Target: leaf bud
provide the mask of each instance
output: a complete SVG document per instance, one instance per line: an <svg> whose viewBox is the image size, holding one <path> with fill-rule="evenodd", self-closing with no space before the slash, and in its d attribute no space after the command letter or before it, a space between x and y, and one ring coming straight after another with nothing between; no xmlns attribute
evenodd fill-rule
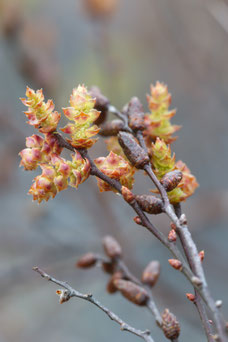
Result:
<svg viewBox="0 0 228 342"><path fill-rule="evenodd" d="M175 224L172 222L170 224L171 229L176 231L176 227L177 228Z"/></svg>
<svg viewBox="0 0 228 342"><path fill-rule="evenodd" d="M180 261L176 259L169 259L168 261L171 266L175 269L177 270L181 270L182 269L182 265L181 261Z"/></svg>
<svg viewBox="0 0 228 342"><path fill-rule="evenodd" d="M157 261L151 261L144 270L142 276L142 282L152 287L155 285L159 277L160 273L160 263Z"/></svg>
<svg viewBox="0 0 228 342"><path fill-rule="evenodd" d="M122 186L122 190L121 188L123 199L124 197L124 200L130 204L134 201L135 197L133 193L126 187Z"/></svg>
<svg viewBox="0 0 228 342"><path fill-rule="evenodd" d="M199 256L202 263L203 262L205 255L205 254L204 250L203 250L199 252Z"/></svg>
<svg viewBox="0 0 228 342"><path fill-rule="evenodd" d="M169 242L176 242L177 238L177 235L175 230L173 228L169 233L168 238Z"/></svg>
<svg viewBox="0 0 228 342"><path fill-rule="evenodd" d="M160 181L160 182L163 186L167 192L169 192L175 189L182 179L182 172L177 170L175 170L170 172L169 172L166 174L164 176Z"/></svg>
<svg viewBox="0 0 228 342"><path fill-rule="evenodd" d="M142 222L139 216L135 216L137 217L134 217L134 222L139 225L142 225Z"/></svg>
<svg viewBox="0 0 228 342"><path fill-rule="evenodd" d="M66 302L71 298L69 290L65 290L61 289L59 290L58 291L57 289L56 294L59 295L59 303L62 304L65 302Z"/></svg>
<svg viewBox="0 0 228 342"><path fill-rule="evenodd" d="M122 249L120 245L119 244L116 239L111 236L105 236L103 239L103 244L104 250L107 256L108 256L112 259L116 258L121 257L122 253Z"/></svg>
<svg viewBox="0 0 228 342"><path fill-rule="evenodd" d="M163 204L162 200L154 196L150 195L136 195L135 197L142 210L150 214L159 214L163 212Z"/></svg>
<svg viewBox="0 0 228 342"><path fill-rule="evenodd" d="M128 105L127 113L129 118L129 125L130 127L133 131L144 130L145 126L144 120L144 116L143 107L140 101L137 97L133 97L130 101Z"/></svg>
<svg viewBox="0 0 228 342"><path fill-rule="evenodd" d="M162 315L162 329L167 339L174 340L178 338L180 333L180 325L176 317L167 309L165 309Z"/></svg>
<svg viewBox="0 0 228 342"><path fill-rule="evenodd" d="M120 291L122 295L130 301L137 305L141 306L145 306L149 298L148 293L141 287L133 283L133 282L120 279L118 279L114 281L114 283L117 289Z"/></svg>
<svg viewBox="0 0 228 342"><path fill-rule="evenodd" d="M143 149L137 142L134 137L130 133L124 132L119 132L118 137L118 139L119 143L123 150L126 156L133 166L134 166L139 169L142 169L145 165L149 163L149 158L147 154Z"/></svg>
<svg viewBox="0 0 228 342"><path fill-rule="evenodd" d="M95 254L91 253L87 253L80 257L81 258L77 261L76 266L76 267L83 268L89 268L95 265L97 261L97 258Z"/></svg>
<svg viewBox="0 0 228 342"><path fill-rule="evenodd" d="M186 296L189 301L194 302L195 300L195 295L194 295L190 293L186 293Z"/></svg>
<svg viewBox="0 0 228 342"><path fill-rule="evenodd" d="M119 131L123 129L124 125L124 122L121 120L117 119L112 121L104 123L101 127L101 129L99 133L99 135L106 137L112 136L116 136L119 132Z"/></svg>
<svg viewBox="0 0 228 342"><path fill-rule="evenodd" d="M195 276L194 275L191 279L192 283L197 286L201 286L202 285L202 281L199 277Z"/></svg>

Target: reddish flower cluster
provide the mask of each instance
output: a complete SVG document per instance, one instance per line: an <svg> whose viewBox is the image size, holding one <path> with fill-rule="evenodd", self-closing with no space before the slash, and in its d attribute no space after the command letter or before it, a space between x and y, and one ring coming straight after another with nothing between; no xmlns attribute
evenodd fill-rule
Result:
<svg viewBox="0 0 228 342"><path fill-rule="evenodd" d="M134 181L134 173L135 171L133 167L123 158L112 152L111 151L107 157L101 157L94 160L94 161L99 169L106 175L112 179L115 179L119 181L124 186L130 189L132 188ZM101 192L104 191L109 191L113 190L114 191L112 187L101 179L97 179L98 183L98 186Z"/></svg>
<svg viewBox="0 0 228 342"><path fill-rule="evenodd" d="M28 124L32 125L36 128L42 133L46 133L55 131L60 120L61 114L54 110L54 104L52 100L48 100L47 104L44 101L44 97L42 89L35 91L27 87L26 92L27 99L23 98L21 100L24 105L28 107L28 109L25 113L29 120Z"/></svg>
<svg viewBox="0 0 228 342"><path fill-rule="evenodd" d="M75 150L71 160L66 160L60 157L63 148L60 143L59 136L56 131L57 126L60 119L60 113L53 112L54 108L53 100L49 100L45 104L42 90L34 91L28 87L26 93L27 99L22 99L22 101L29 109L25 113L29 120L28 123L44 134L44 138L36 134L26 138L26 148L22 150L19 154L21 158L20 166L23 166L25 170L35 170L39 165L42 170L42 174L36 177L28 193L33 195L33 199L38 201L38 203L48 200L55 197L57 193L65 189L69 186L76 188L87 179L90 173L90 164L88 160L81 157L80 153ZM97 133L98 129L96 126L90 127L90 124L100 115L94 108L94 101L89 94L84 86L80 86L76 89L74 89L70 101L72 107L64 109L65 115L72 120L74 120L74 124L70 124L64 129L68 133L72 133L72 140L70 140L73 146L82 148L92 146L96 140L89 139L90 137Z"/></svg>
<svg viewBox="0 0 228 342"><path fill-rule="evenodd" d="M84 86L80 86L77 88L73 89L73 92L70 98L70 103L71 107L63 108L64 115L70 120L74 122L67 124L64 128L60 129L65 133L71 135L71 139L67 141L76 148L90 148L98 139L90 139L99 132L99 128L95 125L91 126L97 119L101 113L94 109L96 100L92 98L89 94L87 90Z"/></svg>

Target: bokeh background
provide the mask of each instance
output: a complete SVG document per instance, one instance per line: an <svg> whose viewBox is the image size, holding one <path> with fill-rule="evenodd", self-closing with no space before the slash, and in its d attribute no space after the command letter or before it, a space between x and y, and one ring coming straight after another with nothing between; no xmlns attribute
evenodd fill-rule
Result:
<svg viewBox="0 0 228 342"><path fill-rule="evenodd" d="M44 281L32 270L32 266L38 265L57 277L66 280L83 292L91 292L105 304L127 321L139 328L149 328L156 341L166 341L156 326L150 313L131 304L118 295L110 296L105 291L106 276L98 269L86 272L75 268L75 262L78 256L90 250L101 253L101 237L107 234L113 234L123 246L125 260L132 271L139 276L145 265L152 259L158 259L162 265L162 274L154 292L159 308L169 307L178 317L182 326L181 341L206 341L194 306L186 300L185 293L192 290L182 275L170 268L167 261L170 255L147 231L135 225L133 221L134 213L119 197L109 193L99 194L95 179L90 179L76 190L72 189L61 193L52 201L37 206L26 194L35 175L19 168L18 152L24 148L25 137L34 133L33 129L25 123L24 109L18 98L24 96L26 84L36 89L42 87L46 96L53 98L58 111L67 105L72 88L82 82L89 86L98 85L117 107L121 108L133 95L138 95L146 108L146 97L150 84L159 80L167 83L173 96L173 106L179 110L172 122L183 125L178 139L173 145L177 158L185 161L199 180L200 186L195 195L183 205L188 218L192 233L200 249L204 249L206 256L204 263L207 277L213 296L217 299L223 299L224 312L228 318L227 284L228 280L227 249L228 188L227 184L228 150L228 2L224 0L113 0L114 8L104 14L85 9L86 0L0 0L0 192L0 342L77 341L136 341L137 337L119 331L118 327L94 307L79 300L74 300L60 306L55 293L56 287ZM141 175L134 189L140 192L151 187L151 182ZM167 235L169 228L168 220L160 217L153 220ZM106 151L100 140L93 149L92 156L105 155ZM112 1L105 0L112 7Z"/></svg>

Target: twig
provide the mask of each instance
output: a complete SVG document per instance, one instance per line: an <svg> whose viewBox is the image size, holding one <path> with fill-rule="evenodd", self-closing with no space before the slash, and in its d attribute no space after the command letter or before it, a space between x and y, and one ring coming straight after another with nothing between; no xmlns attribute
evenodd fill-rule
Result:
<svg viewBox="0 0 228 342"><path fill-rule="evenodd" d="M225 325L224 320L215 303L210 294L204 273L204 271L199 257L197 248L192 238L185 219L180 222L180 220L173 209L171 205L166 191L162 184L158 180L152 169L151 164L147 164L144 166L144 170L148 175L154 184L157 188L162 198L164 205L164 210L168 216L174 223L176 225L178 234L180 237L181 242L190 266L192 270L202 283L201 289L195 287L198 293L203 298L205 302L212 312L217 331L220 337L220 341L224 342L228 341L228 340L225 334ZM140 130L135 134L142 148L148 153L143 136L142 132Z"/></svg>
<svg viewBox="0 0 228 342"><path fill-rule="evenodd" d="M123 261L122 259L118 259L117 261L117 265L127 278L138 285L142 287L146 290L149 297L149 299L147 303L147 308L150 310L154 317L157 325L161 328L162 326L162 318L154 300L152 292L152 289L147 287L136 277L131 273L127 266Z"/></svg>
<svg viewBox="0 0 228 342"><path fill-rule="evenodd" d="M214 342L212 327L210 322L209 321L205 306L197 290L195 290L195 298L194 303L199 313L207 338L208 342ZM188 261L193 272L197 273L196 269L195 268L190 255L189 256L189 251L186 247L184 242L182 238L182 232L179 231L181 230L177 230L177 233L182 243L183 248ZM177 203L174 207L175 212L178 218L180 218L182 212L181 209L181 205Z"/></svg>
<svg viewBox="0 0 228 342"><path fill-rule="evenodd" d="M61 281L58 280L54 278L37 267L34 267L33 270L40 274L43 278L60 286L65 289L66 289L66 291L62 291L60 299L63 302L67 301L71 298L75 297L83 299L93 304L106 313L107 316L112 320L119 324L122 331L127 331L143 339L147 342L155 342L152 338L149 330L143 331L135 328L131 326L125 322L114 313L101 304L99 301L94 298L92 294L83 294L72 288L68 283Z"/></svg>
<svg viewBox="0 0 228 342"><path fill-rule="evenodd" d="M209 293L203 270L197 250L187 226L183 227L183 222L180 222L171 206L166 192L164 188L158 180L153 171L150 165L146 165L145 170L156 186L161 194L164 204L166 213L176 225L178 231L181 231L186 243L186 248L190 249L191 254L197 263L198 270L201 275L199 279L202 281L202 284L197 284L192 280L196 277L189 268L184 258L176 245L170 243L166 237L152 224L139 206L136 200L133 201L129 204L141 219L141 225L151 232L159 241L169 249L175 258L181 261L182 265L181 271L187 278L198 292L210 309L213 315L217 330L220 336L222 337L221 342L225 342L227 341L221 321L221 315ZM79 151L83 158L87 158L89 160L91 167L91 174L103 180L118 191L122 196L122 185L116 180L110 178L98 169L88 154L87 150L83 149ZM72 151L72 146L66 142L62 136L58 133L57 133L61 142L62 146Z"/></svg>
<svg viewBox="0 0 228 342"><path fill-rule="evenodd" d="M155 236L162 244L168 248L174 257L182 262L182 267L181 271L187 278L192 284L195 288L199 290L201 296L203 297L200 287L192 282L194 275L188 266L183 256L176 245L170 243L163 233L161 232L151 223L138 204L136 199L129 204L137 214L140 218L142 227L143 226ZM91 167L90 174L97 177L101 179L107 183L114 188L122 195L122 185L118 181L107 176L97 168L95 164L88 154L87 150L82 149L77 151L79 151L83 158L87 158L89 160ZM72 146L68 148L68 144L63 142L62 146L72 151ZM60 134L60 141L63 141L64 139Z"/></svg>
<svg viewBox="0 0 228 342"><path fill-rule="evenodd" d="M129 126L128 125L128 117L124 114L119 111L115 106L109 104L108 109L110 113L112 113L119 118L124 122L124 125L123 130L129 132L129 133L133 133L133 132Z"/></svg>

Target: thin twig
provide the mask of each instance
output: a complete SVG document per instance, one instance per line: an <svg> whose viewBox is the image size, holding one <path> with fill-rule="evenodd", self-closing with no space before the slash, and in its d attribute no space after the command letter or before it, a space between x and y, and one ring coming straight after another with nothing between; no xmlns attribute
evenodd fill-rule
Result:
<svg viewBox="0 0 228 342"><path fill-rule="evenodd" d="M129 280L135 283L145 289L149 297L149 299L147 303L147 307L154 317L157 325L161 328L162 326L162 318L155 302L153 297L152 290L152 289L147 287L136 277L131 273L127 266L123 261L122 259L118 259L117 261L117 265L119 268Z"/></svg>
<svg viewBox="0 0 228 342"><path fill-rule="evenodd" d="M61 293L62 298L62 302L67 301L71 298L75 297L80 298L89 302L93 304L99 308L101 310L106 313L107 316L112 320L119 324L122 331L127 331L143 339L147 342L155 342L152 338L149 330L143 331L135 328L131 326L124 321L120 318L114 313L104 306L97 300L94 298L92 294L83 294L72 288L68 283L61 281L58 280L49 275L39 268L34 266L33 270L40 274L43 278L60 286L66 290Z"/></svg>
<svg viewBox="0 0 228 342"><path fill-rule="evenodd" d="M115 106L109 104L108 108L109 112L113 114L119 118L124 122L124 125L123 130L128 132L131 133L133 132L129 126L128 125L128 117L124 114L119 111Z"/></svg>
<svg viewBox="0 0 228 342"><path fill-rule="evenodd" d="M205 306L197 290L195 290L195 298L194 303L199 313L207 338L208 342L214 342L212 326L210 322L206 311ZM186 247L184 242L182 238L182 232L179 230L177 230L177 233L182 243L183 248L188 261L193 272L197 273L197 272L192 261L189 251ZM182 213L181 206L180 204L175 204L174 207L175 212L178 218L180 218Z"/></svg>

